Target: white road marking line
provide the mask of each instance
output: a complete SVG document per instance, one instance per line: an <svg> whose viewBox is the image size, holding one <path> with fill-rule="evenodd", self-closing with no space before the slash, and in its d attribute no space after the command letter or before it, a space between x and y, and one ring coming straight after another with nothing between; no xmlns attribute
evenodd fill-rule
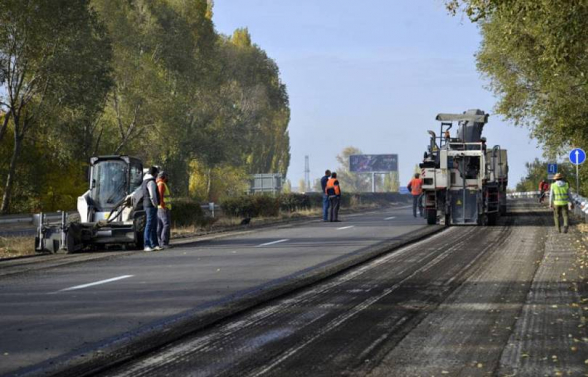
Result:
<svg viewBox="0 0 588 377"><path fill-rule="evenodd" d="M391 220L397 218L393 216L394 217L390 217L383 219L386 220Z"/></svg>
<svg viewBox="0 0 588 377"><path fill-rule="evenodd" d="M337 228L337 230L341 230L353 228L355 226L351 225L353 226L349 226Z"/></svg>
<svg viewBox="0 0 588 377"><path fill-rule="evenodd" d="M279 240L262 244L261 244L256 247L260 247L267 246L284 242L289 241L289 239L283 239Z"/></svg>
<svg viewBox="0 0 588 377"><path fill-rule="evenodd" d="M63 289L57 292L61 292L74 290L86 288L92 286L103 284L120 280L132 277L135 275L123 275L125 276L121 276L113 278L95 282L76 286Z"/></svg>

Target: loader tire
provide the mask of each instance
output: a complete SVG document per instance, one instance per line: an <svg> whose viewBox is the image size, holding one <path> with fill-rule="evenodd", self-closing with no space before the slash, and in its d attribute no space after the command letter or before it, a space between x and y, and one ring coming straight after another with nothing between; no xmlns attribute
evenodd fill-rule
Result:
<svg viewBox="0 0 588 377"><path fill-rule="evenodd" d="M507 214L507 206L505 205L500 205L499 209L500 215L504 216L505 215Z"/></svg>
<svg viewBox="0 0 588 377"><path fill-rule="evenodd" d="M143 250L144 248L144 235L143 231L138 231L140 232L135 232L135 237L136 241L134 245L135 250Z"/></svg>
<svg viewBox="0 0 588 377"><path fill-rule="evenodd" d="M435 225L437 222L437 211L434 209L427 209L426 212L427 224L430 225Z"/></svg>
<svg viewBox="0 0 588 377"><path fill-rule="evenodd" d="M487 215L487 225L491 226L495 226L497 224L498 214L499 213L491 213Z"/></svg>

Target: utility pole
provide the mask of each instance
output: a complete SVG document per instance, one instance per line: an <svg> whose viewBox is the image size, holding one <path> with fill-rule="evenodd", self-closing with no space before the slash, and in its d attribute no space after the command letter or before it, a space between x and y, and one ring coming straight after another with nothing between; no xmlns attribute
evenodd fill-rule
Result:
<svg viewBox="0 0 588 377"><path fill-rule="evenodd" d="M305 172L304 170L305 176L305 182L306 190L307 192L311 190L310 183L310 174L309 161L309 157L307 154L305 157Z"/></svg>

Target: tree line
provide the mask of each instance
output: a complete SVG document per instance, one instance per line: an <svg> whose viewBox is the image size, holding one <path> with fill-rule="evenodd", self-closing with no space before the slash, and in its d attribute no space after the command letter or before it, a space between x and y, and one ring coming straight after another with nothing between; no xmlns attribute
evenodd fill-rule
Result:
<svg viewBox="0 0 588 377"><path fill-rule="evenodd" d="M479 71L489 79L491 88L498 98L495 111L517 125L528 127L532 136L543 145L546 159L555 161L573 147L588 148L588 38L588 2L580 0L554 0L548 1L526 0L446 0L447 7L453 14L460 13L479 25L482 37L481 47L477 54L477 66ZM588 172L581 168L581 191L588 194ZM536 166L534 161L530 166Z"/></svg>
<svg viewBox="0 0 588 377"><path fill-rule="evenodd" d="M278 66L260 47L253 43L247 28L239 29L229 36L220 34L214 29L212 0L0 0L0 175L1 213L67 209L75 207L75 198L88 188L84 167L93 155L124 154L140 157L144 163L161 165L170 174L175 195L210 200L244 190L244 183L249 174L270 172L286 174L290 160L288 127L290 112L286 87L281 81Z"/></svg>

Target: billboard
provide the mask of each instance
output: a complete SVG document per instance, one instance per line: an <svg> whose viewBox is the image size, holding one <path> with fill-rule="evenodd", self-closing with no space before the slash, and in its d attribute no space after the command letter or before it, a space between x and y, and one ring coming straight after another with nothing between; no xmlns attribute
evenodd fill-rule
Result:
<svg viewBox="0 0 588 377"><path fill-rule="evenodd" d="M350 172L387 172L398 171L398 154L379 154L377 155L351 155L349 158Z"/></svg>

